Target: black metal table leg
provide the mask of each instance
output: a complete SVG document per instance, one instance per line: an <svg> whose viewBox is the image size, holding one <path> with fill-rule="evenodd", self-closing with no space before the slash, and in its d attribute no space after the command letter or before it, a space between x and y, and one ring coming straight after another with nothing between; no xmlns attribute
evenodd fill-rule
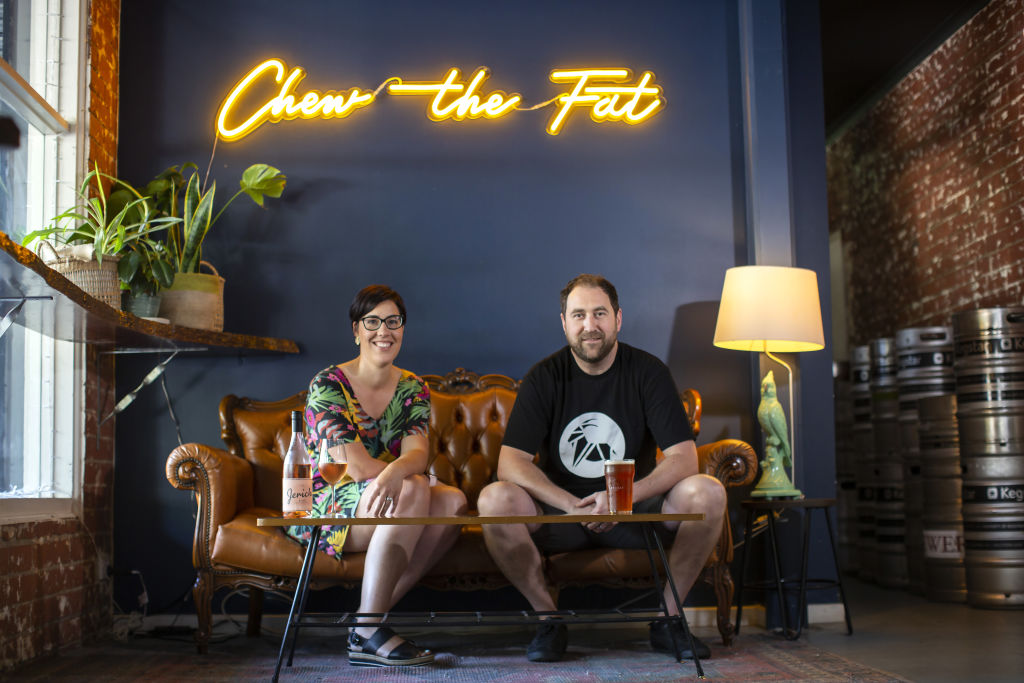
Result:
<svg viewBox="0 0 1024 683"><path fill-rule="evenodd" d="M309 544L307 547L285 629L282 639L274 675L272 681L277 683L289 635L294 625L294 634L289 654L287 665L291 667L296 643L298 637L299 625L305 606L309 583L319 540L321 529L320 525L313 525ZM299 609L296 615L297 605Z"/></svg>
<svg viewBox="0 0 1024 683"><path fill-rule="evenodd" d="M848 635L852 635L853 631L852 623L847 602L845 590L842 582L840 566L828 507L822 508L825 517L828 530L830 544L833 557L837 580L836 581L841 600L843 604L844 612L844 618L846 623Z"/></svg>
<svg viewBox="0 0 1024 683"><path fill-rule="evenodd" d="M767 516L770 541L773 562L775 574L775 580L780 610L780 616L782 623L782 633L785 634L789 631L788 624L788 619L781 565L778 549L777 529L776 531L774 512L769 511Z"/></svg>
<svg viewBox="0 0 1024 683"><path fill-rule="evenodd" d="M671 568L663 546L658 535L649 523L644 523L645 541L649 547L651 537L653 537L676 606L680 623L686 635L694 661L698 677L702 679L706 678L698 654L693 635L688 625L684 612L683 604L680 598L671 572ZM675 642L675 637L670 630L676 652L677 662L682 662L682 654L679 649L679 644ZM668 616L668 607L663 590L660 590L661 600L666 616Z"/></svg>
<svg viewBox="0 0 1024 683"><path fill-rule="evenodd" d="M753 520L755 514L753 510L748 510L746 515L745 530L743 540L743 548L741 560L741 567L740 580L737 595L737 607L736 622L734 630L734 636L738 636L739 634L743 608L743 595L747 572L748 551L752 538Z"/></svg>
<svg viewBox="0 0 1024 683"><path fill-rule="evenodd" d="M799 596L796 629L791 633L784 631L784 636L791 641L799 638L804 624L806 607L807 573L809 550L810 528L810 519L813 509L803 509L802 516L802 544L801 567Z"/></svg>

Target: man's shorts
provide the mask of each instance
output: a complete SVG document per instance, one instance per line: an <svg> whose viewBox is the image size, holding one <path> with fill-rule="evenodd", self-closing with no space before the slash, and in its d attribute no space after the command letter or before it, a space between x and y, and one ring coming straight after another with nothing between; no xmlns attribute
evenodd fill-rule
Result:
<svg viewBox="0 0 1024 683"><path fill-rule="evenodd" d="M545 553L565 552L595 547L636 548L641 549L645 548L643 525L639 523L618 523L608 531L597 533L586 528L580 523L555 524L549 523L542 526L530 536L538 548ZM665 496L661 495L634 504L633 513L660 513ZM663 523L654 523L652 527L666 546L674 538L675 532L666 528ZM563 514L563 511L540 501L536 501L543 514Z"/></svg>

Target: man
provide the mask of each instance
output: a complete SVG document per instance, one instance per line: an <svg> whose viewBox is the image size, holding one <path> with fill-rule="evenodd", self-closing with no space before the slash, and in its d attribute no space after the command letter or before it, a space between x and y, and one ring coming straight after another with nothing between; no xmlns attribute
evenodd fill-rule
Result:
<svg viewBox="0 0 1024 683"><path fill-rule="evenodd" d="M657 531L673 544L669 552L670 571L681 596L685 596L699 575L718 538L726 504L725 488L713 477L700 474L693 436L668 368L654 356L616 340L623 320L615 287L602 276L583 274L571 280L561 292L561 322L569 345L534 366L523 381L507 427L499 457L498 480L484 488L477 502L481 515L602 514L609 512L602 465L608 459L635 460L634 512L703 513L705 521L665 524ZM644 548L642 530L637 524L592 523L579 524L483 525L486 546L501 570L537 611L557 610L542 570L540 550L550 553L596 546ZM554 618L540 625L527 653L530 661L559 661L567 647L567 627ZM693 657L679 623L660 621L650 625L651 647L674 655L672 629L687 658ZM707 646L695 639L697 653L702 659L710 656ZM677 611L669 586L665 589L670 615ZM662 448L665 458L656 464L656 446Z"/></svg>

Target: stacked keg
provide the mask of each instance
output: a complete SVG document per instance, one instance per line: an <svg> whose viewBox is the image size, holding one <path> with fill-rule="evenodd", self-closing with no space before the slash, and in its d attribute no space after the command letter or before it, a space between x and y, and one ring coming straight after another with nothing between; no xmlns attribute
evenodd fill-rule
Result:
<svg viewBox="0 0 1024 683"><path fill-rule="evenodd" d="M953 317L958 428L962 477L962 505L967 602L973 606L995 608L1024 608L1024 307L982 309L957 313Z"/></svg>
<svg viewBox="0 0 1024 683"><path fill-rule="evenodd" d="M963 555L963 525L961 513L961 477L958 428L956 413L957 401L955 395L939 395L918 401L919 437L924 494L923 529L925 576L925 594L929 599L938 601L963 602L967 599Z"/></svg>
<svg viewBox="0 0 1024 683"><path fill-rule="evenodd" d="M904 587L908 585L907 568L907 554L905 542L906 526L904 502L903 465L900 453L899 400L897 377L897 367L894 338L887 337L873 340L870 344L871 356L871 421L874 438L874 464L873 473L876 486L875 503L875 540L878 584L889 587Z"/></svg>
<svg viewBox="0 0 1024 683"><path fill-rule="evenodd" d="M838 535L839 539L839 565L846 572L855 571L857 554L857 496L856 473L857 451L854 444L853 429L854 423L850 376L850 364L845 361L834 361L833 366L833 373L835 404L836 462Z"/></svg>
<svg viewBox="0 0 1024 683"><path fill-rule="evenodd" d="M918 436L918 400L932 396L951 395L956 390L953 369L953 336L951 327L916 327L898 330L895 337L899 402L899 438L903 479L908 587L913 591L923 593L925 589L925 554L923 530L923 516L925 504L923 475Z"/></svg>
<svg viewBox="0 0 1024 683"><path fill-rule="evenodd" d="M856 462L854 466L856 481L856 561L847 568L856 572L859 577L866 580L875 580L877 573L877 551L875 545L875 521L874 434L871 419L871 367L870 346L855 346L852 353L850 390L854 423L852 428Z"/></svg>

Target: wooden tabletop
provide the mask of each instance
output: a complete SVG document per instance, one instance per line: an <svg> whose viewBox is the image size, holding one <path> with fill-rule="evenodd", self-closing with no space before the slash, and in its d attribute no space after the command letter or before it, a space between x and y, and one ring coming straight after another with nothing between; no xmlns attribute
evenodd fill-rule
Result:
<svg viewBox="0 0 1024 683"><path fill-rule="evenodd" d="M639 522L701 521L705 518L702 513L639 513L635 514L605 514L599 515L581 514L511 516L403 517L331 518L302 518L262 517L257 519L257 525L263 527L304 526L326 526L343 524L349 526L372 525L449 525L494 524L557 523L616 522L622 523Z"/></svg>

